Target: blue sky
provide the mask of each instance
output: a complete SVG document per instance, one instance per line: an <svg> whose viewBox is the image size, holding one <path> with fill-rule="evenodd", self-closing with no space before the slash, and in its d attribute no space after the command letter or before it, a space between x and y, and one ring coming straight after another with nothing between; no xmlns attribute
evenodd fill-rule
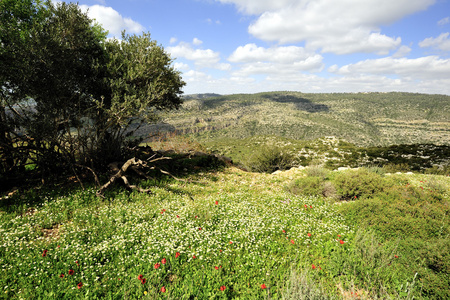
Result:
<svg viewBox="0 0 450 300"><path fill-rule="evenodd" d="M450 0L122 0L79 0L80 7L104 26L112 36L120 37L121 29L131 34L147 32L171 54L176 68L182 72L184 80L187 84L184 89L185 93L212 93L229 94L284 90L307 92L342 92L401 91L450 95Z"/></svg>

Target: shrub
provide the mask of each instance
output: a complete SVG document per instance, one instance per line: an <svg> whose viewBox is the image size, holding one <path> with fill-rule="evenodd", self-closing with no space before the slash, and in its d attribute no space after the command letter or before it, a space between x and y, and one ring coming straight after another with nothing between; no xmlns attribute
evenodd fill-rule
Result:
<svg viewBox="0 0 450 300"><path fill-rule="evenodd" d="M277 146L272 145L268 145L259 149L250 157L249 161L245 164L247 168L251 171L256 172L271 173L278 170L285 170L290 168L295 165L295 160L294 155L285 151L281 148Z"/></svg>
<svg viewBox="0 0 450 300"><path fill-rule="evenodd" d="M323 189L322 193L324 197L334 199L338 197L337 192L335 187L333 183L329 181L325 181L327 182L324 182Z"/></svg>
<svg viewBox="0 0 450 300"><path fill-rule="evenodd" d="M288 187L288 191L289 191L294 194L322 196L323 195L324 187L324 182L322 178L315 176L311 177L305 177L299 178L292 182L291 183Z"/></svg>
<svg viewBox="0 0 450 300"><path fill-rule="evenodd" d="M417 278L420 282L421 287L414 292L416 296L420 293L424 297L432 299L448 299L450 295L448 288L448 275L450 271L449 258L450 243L448 239L450 228L448 221L449 210L448 201L440 194L430 189L426 185L417 187L408 185L393 185L371 198L364 201L356 201L348 205L338 207L346 216L347 220L361 228L369 228L375 232L384 247L392 247L397 246L396 254L402 264L402 268L396 267L396 272L391 272L392 276L391 284L395 284L400 295L405 296L405 286L411 286L412 276L417 273ZM431 179L431 185L435 184Z"/></svg>
<svg viewBox="0 0 450 300"><path fill-rule="evenodd" d="M389 182L381 176L375 173L371 172L364 168L354 171L350 171L339 173L335 176L333 181L335 185L338 194L342 199L347 200L361 198L365 198L373 196L373 195L382 191L389 186Z"/></svg>
<svg viewBox="0 0 450 300"><path fill-rule="evenodd" d="M319 177L323 179L327 178L328 174L329 174L329 170L318 165L312 164L306 170L306 172L307 176L314 177Z"/></svg>
<svg viewBox="0 0 450 300"><path fill-rule="evenodd" d="M385 165L384 164L383 168L387 173L406 172L407 172L411 171L411 167L406 163L389 163Z"/></svg>
<svg viewBox="0 0 450 300"><path fill-rule="evenodd" d="M284 291L282 291L282 299L296 299L300 300L307 299L313 300L318 299L316 300L333 299L328 296L324 288L320 284L316 284L306 270L300 274L294 270L292 270L289 277Z"/></svg>
<svg viewBox="0 0 450 300"><path fill-rule="evenodd" d="M412 294L417 293L420 287L415 283L416 277L413 273L404 272L403 261L403 257L399 258L396 240L388 245L383 245L375 233L369 230L360 229L356 234L355 238L347 245L343 245L331 253L330 264L329 269L332 276L339 278L340 284L346 289L355 288L349 285L349 284L358 286L365 295L359 295L366 299L397 299L400 297L408 299L412 299Z"/></svg>

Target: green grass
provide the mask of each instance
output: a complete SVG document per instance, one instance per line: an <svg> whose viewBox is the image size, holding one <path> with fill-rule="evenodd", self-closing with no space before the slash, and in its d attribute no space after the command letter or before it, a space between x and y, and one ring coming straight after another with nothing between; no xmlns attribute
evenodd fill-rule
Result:
<svg viewBox="0 0 450 300"><path fill-rule="evenodd" d="M16 193L10 201L21 205L2 206L0 213L0 297L7 299L283 299L347 299L357 294L360 299L436 298L446 293L438 288L436 279L448 278L446 242L449 238L447 189L450 185L449 177L430 175L397 175L389 181L394 188L376 203L353 201L339 205L325 197L293 194L285 190L292 180L307 176L307 171L296 173L289 171L276 175L245 172L235 168L227 168L217 172L213 171L194 174L190 183L175 181L162 178L140 183L145 187L153 187L151 195L112 190L108 192L105 199L97 198L93 189L65 192L60 189ZM409 218L433 218L436 222L416 233L384 222L383 215L402 204L402 195L408 195L416 210ZM441 188L438 196L419 195L424 180L430 186ZM426 261L412 264L410 250L415 246ZM332 173L316 171L309 174L322 174L322 180L336 176ZM406 179L412 188L403 192ZM415 221L407 219L400 225ZM141 274L146 283L138 279Z"/></svg>

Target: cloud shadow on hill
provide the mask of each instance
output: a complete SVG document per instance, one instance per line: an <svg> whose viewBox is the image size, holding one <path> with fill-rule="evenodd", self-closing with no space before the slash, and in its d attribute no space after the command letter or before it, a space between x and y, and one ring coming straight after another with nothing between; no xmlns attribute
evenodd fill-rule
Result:
<svg viewBox="0 0 450 300"><path fill-rule="evenodd" d="M293 95L268 94L270 95L263 95L262 97L275 102L282 103L290 103L294 104L297 109L312 113L321 112L328 112L330 108L326 105L317 103L313 103L313 102L305 98Z"/></svg>

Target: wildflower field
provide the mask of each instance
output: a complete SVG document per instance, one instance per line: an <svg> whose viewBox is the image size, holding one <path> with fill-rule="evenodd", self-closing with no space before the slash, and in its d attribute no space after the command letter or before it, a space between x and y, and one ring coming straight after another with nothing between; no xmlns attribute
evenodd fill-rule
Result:
<svg viewBox="0 0 450 300"><path fill-rule="evenodd" d="M441 298L448 286L448 237L448 194L442 191L436 199L418 195L416 216L424 219L423 207L432 211L438 233L432 228L428 237L416 236L406 228L390 228L392 236L384 235L386 216L382 217L380 203L357 207L359 199L348 202L310 194L292 193L288 186L296 179L309 176L304 172L284 172L276 175L245 172L233 167L191 174L189 183L163 178L141 182L143 187L152 187L152 194L132 193L118 189L107 192L104 199L97 197L94 188L65 190L60 188L45 191L33 190L13 195L0 206L0 298L9 299L353 299ZM435 237L434 244L441 249L440 269L436 272L447 280L425 292L421 281L427 280L426 261L414 263L409 246L400 240L424 242L431 236ZM401 175L389 179L393 186L406 197L414 193L404 189L405 182L417 192L428 193L421 181L437 178L441 187L449 187L449 177L430 175ZM437 211L429 207L429 199L434 199ZM433 292L435 288L443 291Z"/></svg>

